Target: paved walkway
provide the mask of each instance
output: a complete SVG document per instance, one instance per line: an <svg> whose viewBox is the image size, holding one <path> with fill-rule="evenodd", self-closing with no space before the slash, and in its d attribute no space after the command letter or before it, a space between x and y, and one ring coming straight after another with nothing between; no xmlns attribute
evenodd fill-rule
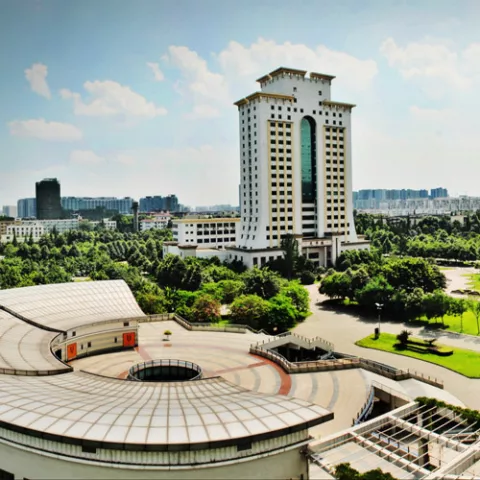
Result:
<svg viewBox="0 0 480 480"><path fill-rule="evenodd" d="M450 294L453 290L469 289L470 279L464 275L475 273L479 274L479 270L472 267L452 267L441 271L446 276L447 282L446 292ZM463 297L465 296L459 295L452 295L458 297Z"/></svg>
<svg viewBox="0 0 480 480"><path fill-rule="evenodd" d="M142 324L139 328L139 347L133 351L120 352L80 359L71 363L74 368L104 375L125 378L129 368L136 363L152 359L170 358L191 361L201 366L205 376L220 376L247 389L270 394L288 395L303 399L322 406L335 413L335 420L311 429L310 433L316 437L333 433L351 426L352 420L363 405L368 395L370 381L358 369L341 371L309 373L289 375L276 364L262 357L249 354L250 345L257 342L260 336L250 333L244 334L217 332L190 332L179 326L175 321ZM163 340L163 332L166 328L173 332L169 342Z"/></svg>
<svg viewBox="0 0 480 480"><path fill-rule="evenodd" d="M480 379L470 379L442 367L419 360L386 352L358 347L354 342L372 333L378 324L375 319L366 320L354 315L334 311L326 308L320 303L327 298L318 293L318 285L307 286L311 301L310 309L312 313L304 322L295 328L295 333L311 337L318 336L334 343L337 351L360 356L391 365L398 368L415 370L428 376L440 379L444 382L445 388L470 407L480 410ZM480 338L460 335L449 333L426 331L420 327L408 327L416 336L426 338L437 337L439 342L448 345L480 351ZM407 328L403 323L396 323L382 322L380 331L396 334Z"/></svg>

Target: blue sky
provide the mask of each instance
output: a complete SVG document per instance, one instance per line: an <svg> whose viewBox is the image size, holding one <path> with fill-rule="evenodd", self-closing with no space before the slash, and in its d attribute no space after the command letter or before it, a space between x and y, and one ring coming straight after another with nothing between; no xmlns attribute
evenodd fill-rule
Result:
<svg viewBox="0 0 480 480"><path fill-rule="evenodd" d="M429 188L442 185L459 194L480 195L480 148L477 143L480 76L480 1L397 1L247 0L243 2L204 0L149 1L105 0L84 1L3 0L0 4L0 178L0 205L14 204L18 198L34 195L34 182L45 177L58 177L62 184L62 195L95 196L138 196L176 193L183 204L237 203L239 177L237 112L232 102L257 90L256 78L281 65L337 75L332 88L332 99L358 104L353 116L353 188Z"/></svg>

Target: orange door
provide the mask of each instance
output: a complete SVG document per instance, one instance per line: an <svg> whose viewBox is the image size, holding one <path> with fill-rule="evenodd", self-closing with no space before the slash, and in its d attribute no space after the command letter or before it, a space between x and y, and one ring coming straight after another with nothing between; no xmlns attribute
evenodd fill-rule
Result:
<svg viewBox="0 0 480 480"><path fill-rule="evenodd" d="M72 343L68 345L67 346L67 360L71 360L75 358L77 355L77 343Z"/></svg>
<svg viewBox="0 0 480 480"><path fill-rule="evenodd" d="M126 347L134 347L135 345L135 332L126 332L128 333L123 333L123 346Z"/></svg>

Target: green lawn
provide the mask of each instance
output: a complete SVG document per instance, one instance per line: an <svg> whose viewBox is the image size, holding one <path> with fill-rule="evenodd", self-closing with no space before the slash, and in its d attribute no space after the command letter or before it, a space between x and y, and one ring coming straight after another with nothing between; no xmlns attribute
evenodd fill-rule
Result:
<svg viewBox="0 0 480 480"><path fill-rule="evenodd" d="M469 273L471 274L464 274L463 276L469 279L468 287L473 290L480 291L480 274L475 274Z"/></svg>
<svg viewBox="0 0 480 480"><path fill-rule="evenodd" d="M461 333L473 335L478 335L477 323L475 317L472 312L466 312L463 316L463 331L462 328L461 320L460 316L453 316L447 315L444 317L444 321L445 327L441 327L441 319L438 319L437 324L440 326L438 327ZM428 322L427 318L419 319L425 323L425 324L434 325L436 324L434 320Z"/></svg>
<svg viewBox="0 0 480 480"><path fill-rule="evenodd" d="M443 357L429 353L420 353L407 350L397 350L393 347L398 342L394 334L381 333L379 339L375 339L373 335L364 338L356 342L356 345L366 348L370 348L384 351L392 353L411 357L439 365L471 378L480 378L480 352L470 350L455 348L448 346L437 344L438 347L443 347L449 350L453 350L453 355L447 357Z"/></svg>

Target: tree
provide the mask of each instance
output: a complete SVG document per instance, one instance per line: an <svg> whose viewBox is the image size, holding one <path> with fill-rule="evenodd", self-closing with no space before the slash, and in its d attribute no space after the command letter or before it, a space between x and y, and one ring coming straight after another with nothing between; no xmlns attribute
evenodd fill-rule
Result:
<svg viewBox="0 0 480 480"><path fill-rule="evenodd" d="M334 478L338 480L397 480L390 473L386 473L379 469L370 470L362 474L355 469L350 466L350 463L343 463L336 466L334 473Z"/></svg>
<svg viewBox="0 0 480 480"><path fill-rule="evenodd" d="M294 305L291 298L282 294L278 294L270 299L269 304L269 310L267 315L260 324L260 327L268 331L273 334L287 331L294 326L299 314L298 310Z"/></svg>
<svg viewBox="0 0 480 480"><path fill-rule="evenodd" d="M460 316L460 331L463 332L463 321L464 313L468 311L469 308L468 301L467 301L463 299L454 299L452 298L450 302L450 309L449 313L453 315Z"/></svg>
<svg viewBox="0 0 480 480"><path fill-rule="evenodd" d="M229 304L233 302L236 298L244 293L244 289L245 287L243 282L239 280L222 280L216 284L223 295L221 299L222 303Z"/></svg>
<svg viewBox="0 0 480 480"><path fill-rule="evenodd" d="M207 294L200 294L195 300L192 307L192 315L194 320L200 322L209 322L213 323L218 322L221 318L220 310L221 306L220 302L215 298L211 295Z"/></svg>
<svg viewBox="0 0 480 480"><path fill-rule="evenodd" d="M314 284L316 277L314 273L310 271L306 270L302 270L300 274L300 281L302 285L310 285Z"/></svg>
<svg viewBox="0 0 480 480"><path fill-rule="evenodd" d="M478 300L471 298L468 302L468 310L471 311L474 316L476 320L477 330L477 335L480 335L480 303Z"/></svg>
<svg viewBox="0 0 480 480"><path fill-rule="evenodd" d="M178 289L182 288L184 278L186 274L187 268L184 261L178 256L169 254L162 261L159 269L156 273L157 280L160 286L165 287L169 287L173 289Z"/></svg>
<svg viewBox="0 0 480 480"><path fill-rule="evenodd" d="M286 234L281 237L280 247L284 253L284 257L285 271L287 279L291 280L293 275L296 261L298 257L298 242L293 234Z"/></svg>
<svg viewBox="0 0 480 480"><path fill-rule="evenodd" d="M394 259L390 260L383 265L381 272L388 282L395 288L402 288L408 291L411 291L416 288L421 288L425 292L432 292L446 287L446 278L440 271L437 266L421 258L402 258L400 259Z"/></svg>
<svg viewBox="0 0 480 480"><path fill-rule="evenodd" d="M231 310L231 318L234 323L251 325L250 326L255 329L259 329L264 323L270 309L270 306L268 302L262 298L256 295L243 295L235 299L230 308Z"/></svg>
<svg viewBox="0 0 480 480"><path fill-rule="evenodd" d="M450 297L446 296L443 291L437 290L436 292L425 294L423 305L423 309L428 320L442 318L442 323L444 317L448 312L450 308Z"/></svg>
<svg viewBox="0 0 480 480"><path fill-rule="evenodd" d="M395 290L387 281L383 276L377 276L372 279L361 289L357 291L355 296L359 304L366 306L373 309L377 303L386 305L389 302L395 291Z"/></svg>
<svg viewBox="0 0 480 480"><path fill-rule="evenodd" d="M337 299L343 299L348 297L351 293L351 277L343 272L334 272L329 275L325 276L322 280L319 289L319 293L326 295L330 298Z"/></svg>
<svg viewBox="0 0 480 480"><path fill-rule="evenodd" d="M264 299L268 299L279 293L281 286L281 279L278 274L277 274L268 268L264 268L260 269L255 267L244 274L245 292L247 294L257 295Z"/></svg>
<svg viewBox="0 0 480 480"><path fill-rule="evenodd" d="M159 314L168 312L166 305L165 298L162 292L156 293L145 291L141 291L136 294L136 298L137 302L142 310L145 314L150 315Z"/></svg>
<svg viewBox="0 0 480 480"><path fill-rule="evenodd" d="M308 314L309 308L309 298L308 291L297 281L292 281L282 287L279 294L285 296L291 299L293 305L297 311L300 316L304 316Z"/></svg>

